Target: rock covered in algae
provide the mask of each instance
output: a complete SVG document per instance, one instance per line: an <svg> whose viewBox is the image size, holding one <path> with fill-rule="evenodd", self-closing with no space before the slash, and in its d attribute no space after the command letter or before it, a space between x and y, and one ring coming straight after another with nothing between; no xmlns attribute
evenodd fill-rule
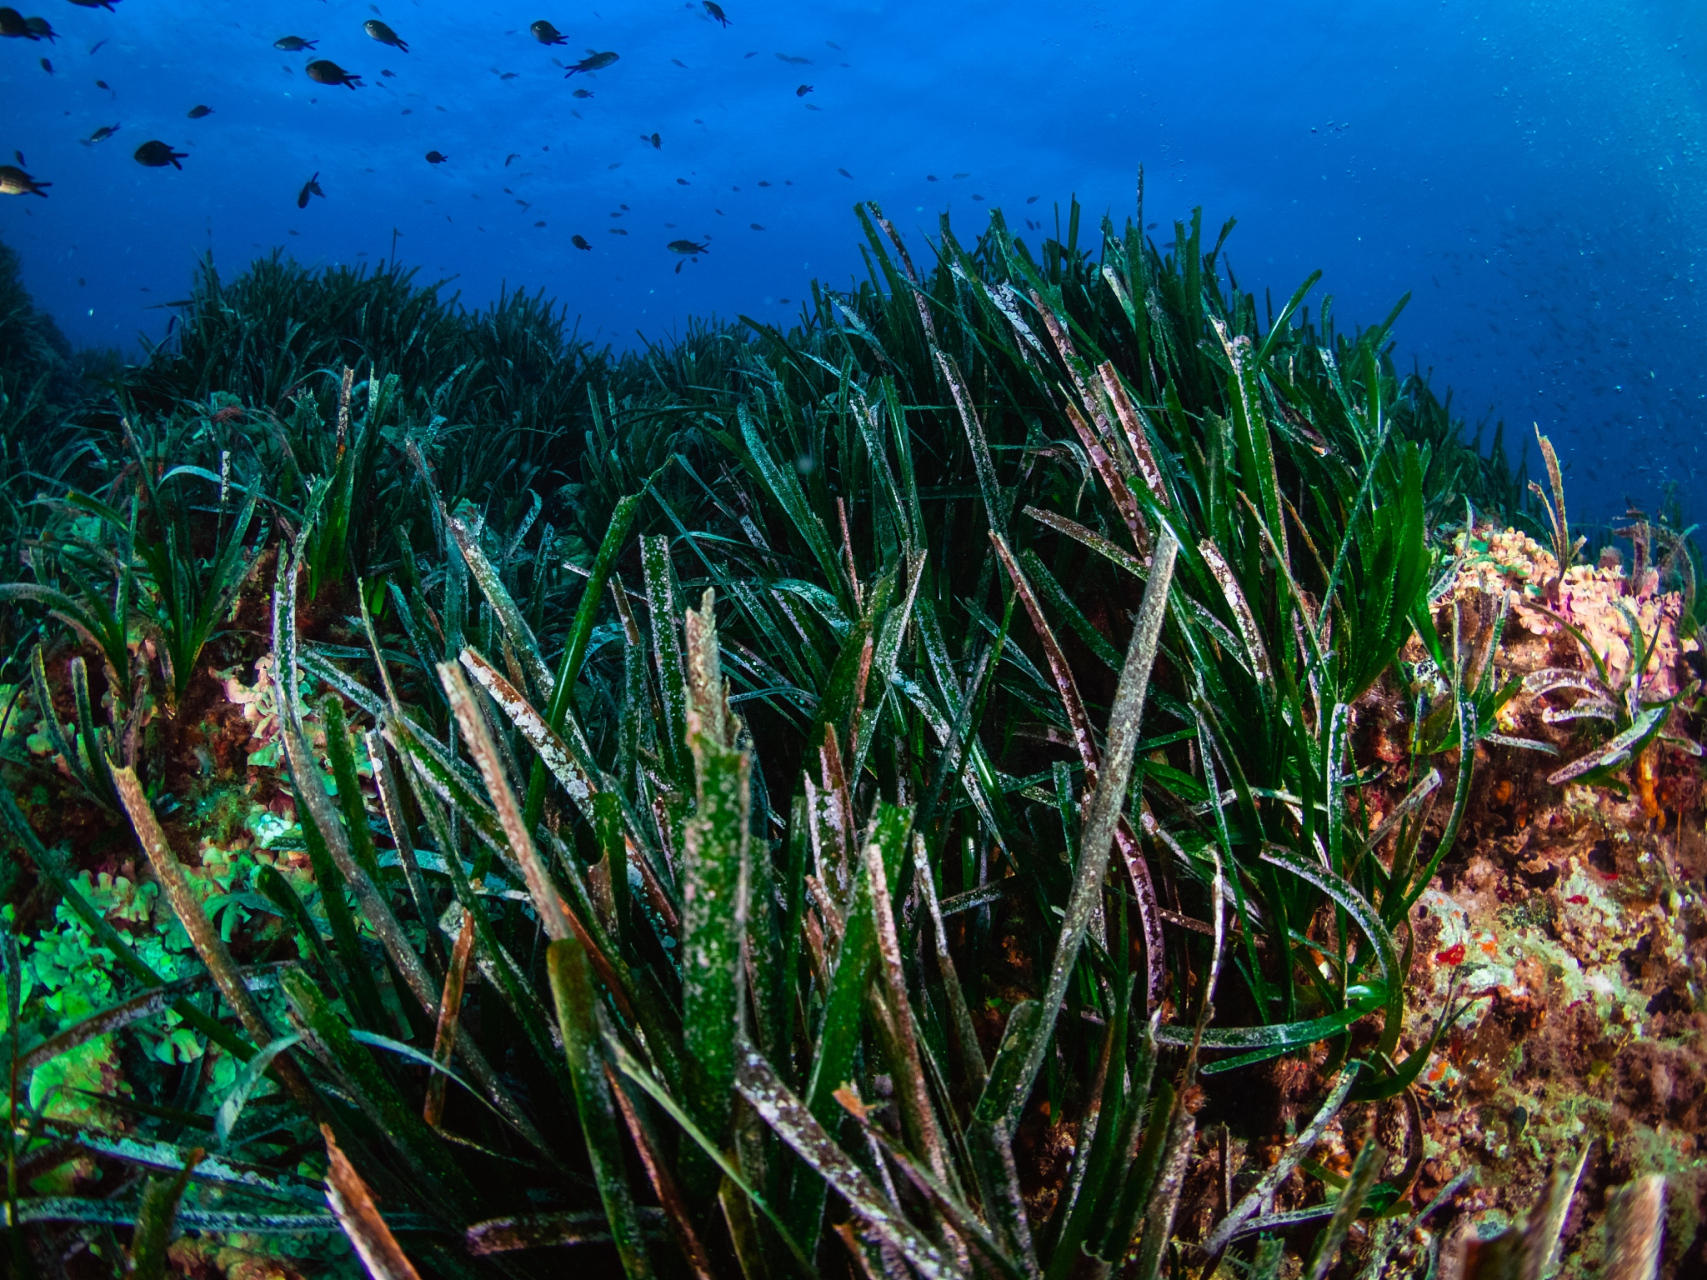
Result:
<svg viewBox="0 0 1707 1280"><path fill-rule="evenodd" d="M1599 1213L1606 1188L1652 1173L1669 1181L1661 1275L1698 1274L1707 1253L1707 838L1703 834L1701 761L1692 755L1701 646L1689 632L1683 595L1660 590L1660 575L1650 564L1629 572L1615 555L1559 573L1555 555L1520 531L1480 526L1454 540L1458 561L1450 587L1437 598L1436 621L1450 638L1455 604L1464 651L1483 641L1500 680L1551 670L1575 670L1620 694L1670 706L1665 732L1591 785L1549 782L1561 763L1603 744L1616 727L1560 717L1572 699L1520 690L1498 711L1498 730L1552 747L1557 756L1486 741L1478 748L1471 808L1455 849L1411 915L1413 954L1403 1051L1410 1052L1447 1024L1417 1086L1425 1140L1420 1193L1427 1196L1469 1165L1478 1172L1459 1207L1483 1233L1496 1234L1536 1201L1550 1170L1593 1142L1584 1182L1588 1212L1576 1212L1567 1228L1565 1275L1597 1275L1603 1266ZM1507 617L1496 648L1491 627L1503 608ZM1633 680L1638 643L1647 652L1639 680Z"/></svg>

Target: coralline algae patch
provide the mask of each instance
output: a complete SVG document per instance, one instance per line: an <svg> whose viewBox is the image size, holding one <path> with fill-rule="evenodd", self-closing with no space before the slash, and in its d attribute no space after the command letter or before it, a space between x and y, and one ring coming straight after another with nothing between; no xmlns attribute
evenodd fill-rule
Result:
<svg viewBox="0 0 1707 1280"><path fill-rule="evenodd" d="M1457 534L1452 545L1457 562L1450 598L1465 603L1480 594L1505 603L1511 612L1500 648L1503 663L1520 674L1543 667L1556 639L1573 648L1562 622L1576 628L1605 665L1610 682L1617 687L1630 675L1634 658L1632 621L1639 627L1648 655L1643 674L1648 694L1668 698L1690 678L1682 656L1699 651L1697 640L1679 635L1685 600L1679 592L1660 592L1660 575L1653 566L1642 566L1632 575L1613 551L1597 565L1573 565L1561 578L1556 557L1522 531L1485 526Z"/></svg>

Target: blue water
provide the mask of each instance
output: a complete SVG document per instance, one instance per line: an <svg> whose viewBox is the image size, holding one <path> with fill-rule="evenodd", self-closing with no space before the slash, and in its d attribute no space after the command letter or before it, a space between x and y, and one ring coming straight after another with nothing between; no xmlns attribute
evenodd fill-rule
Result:
<svg viewBox="0 0 1707 1280"><path fill-rule="evenodd" d="M941 211L970 239L993 206L1054 231L1057 204L1076 192L1093 216L1129 214L1141 164L1158 242L1197 204L1211 224L1238 217L1228 254L1242 286L1284 295L1318 266L1342 324L1377 321L1406 290L1415 295L1397 330L1397 357L1430 370L1468 419L1503 417L1513 437L1540 423L1562 449L1576 513L1608 515L1677 483L1686 512L1707 511L1699 454L1707 403L1702 270L1707 268L1707 17L1700 0L1549 0L1491 5L1454 0L1147 3L821 3L727 0L728 28L682 0L576 6L337 0L117 0L115 12L33 0L60 39L0 41L0 160L17 148L50 197L0 200L0 236L23 254L27 287L75 341L136 349L139 333L158 340L201 252L229 273L278 245L306 263L373 262L396 252L478 304L507 284L546 289L581 317L581 334L619 347L679 332L690 315L789 320L813 276L840 288L860 269L854 201L877 200L925 257ZM363 77L356 91L310 83L303 68L325 56ZM182 170L142 168L131 153L150 138L187 153ZM621 55L608 69L566 80L560 67L593 48ZM411 46L407 54L374 42L361 28L379 15ZM568 45L548 49L527 32L540 16L562 29ZM320 42L314 53L282 54L272 42L291 33ZM691 263L665 248L684 237L710 246ZM295 197L315 172L326 194L299 211ZM115 122L121 131L94 146L79 141Z"/></svg>

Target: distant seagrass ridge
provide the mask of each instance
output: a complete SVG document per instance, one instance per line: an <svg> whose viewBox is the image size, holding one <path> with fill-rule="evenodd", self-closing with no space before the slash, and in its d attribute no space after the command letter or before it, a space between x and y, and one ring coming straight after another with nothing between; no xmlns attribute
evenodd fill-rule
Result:
<svg viewBox="0 0 1707 1280"><path fill-rule="evenodd" d="M1551 433L1472 430L1402 354L1400 296L1376 324L1346 326L1313 271L1274 294L1240 283L1227 254L1234 223L1146 223L1142 183L1133 218L1092 220L1071 200L1053 233L992 208L966 241L944 215L928 242L867 200L853 211L865 274L843 289L811 280L793 318L708 318L624 351L589 340L547 292L506 288L483 306L401 264L312 266L273 250L231 275L204 258L141 358L74 351L0 256L0 963L5 980L7 1255L16 1274L343 1276L858 1276L1502 1280L1518 1271L1671 1280L1698 1255L1705 1183L1689 1170L1707 1114L1707 1072L1694 1048L1706 927L1700 547L1676 509L1584 523ZM684 235L661 247L690 272L720 258L724 242Z"/></svg>

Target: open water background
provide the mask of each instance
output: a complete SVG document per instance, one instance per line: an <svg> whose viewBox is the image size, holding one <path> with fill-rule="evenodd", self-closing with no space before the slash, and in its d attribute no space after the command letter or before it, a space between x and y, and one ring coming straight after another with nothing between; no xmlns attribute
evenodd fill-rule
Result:
<svg viewBox="0 0 1707 1280"><path fill-rule="evenodd" d="M1025 4L1003 0L834 3L728 0L726 29L683 0L569 6L348 0L118 0L114 12L32 0L60 38L0 41L0 160L17 148L51 197L0 201L0 236L23 255L27 287L74 341L140 351L139 334L158 340L204 251L228 274L277 246L309 264L376 262L392 251L479 305L506 287L544 290L580 317L581 334L620 347L681 332L691 317L791 319L812 277L840 289L861 269L853 203L876 199L926 260L942 212L970 240L996 205L1033 245L1076 192L1090 221L1132 213L1139 166L1158 243L1198 204L1211 228L1238 217L1227 255L1242 286L1284 297L1318 266L1342 326L1377 322L1407 290L1414 295L1396 330L1398 359L1427 369L1469 420L1503 418L1516 442L1537 422L1561 447L1574 516L1611 517L1631 501L1653 510L1669 483L1690 517L1707 511L1701 449L1707 416L1702 269L1707 267L1707 6L1700 0L1423 0ZM359 91L313 84L302 69L324 56L364 77ZM142 168L131 153L151 137L188 153L183 170ZM566 80L560 67L593 48L618 52L614 66ZM378 15L410 44L408 54L374 43L360 24ZM272 42L290 33L320 42L314 53L282 54ZM527 33L544 16L569 42L549 49ZM315 171L327 196L297 209L296 193ZM690 263L664 247L682 237L710 245ZM121 131L95 146L79 141L115 122Z"/></svg>

